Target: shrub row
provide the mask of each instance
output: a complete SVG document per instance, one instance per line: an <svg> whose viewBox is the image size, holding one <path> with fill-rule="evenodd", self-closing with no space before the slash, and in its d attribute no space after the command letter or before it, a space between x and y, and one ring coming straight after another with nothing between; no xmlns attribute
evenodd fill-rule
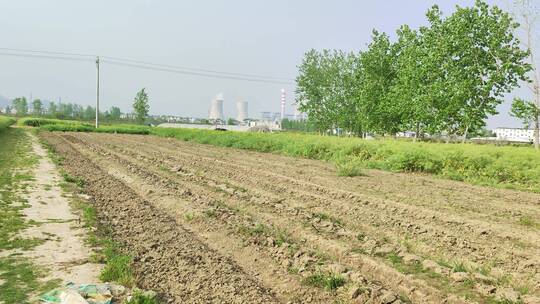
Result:
<svg viewBox="0 0 540 304"><path fill-rule="evenodd" d="M19 119L18 124L21 125L34 127L38 127L48 125L91 125L83 123L79 121L67 120L52 119L44 118L40 118L29 117L25 118Z"/></svg>
<svg viewBox="0 0 540 304"><path fill-rule="evenodd" d="M359 171L363 168L379 169L397 172L413 172L433 174L447 178L477 184L540 192L540 153L529 147L500 147L489 145L461 144L427 143L392 140L364 140L357 138L346 138L301 134L279 133L268 134L258 133L223 132L206 130L185 129L153 128L149 131L157 136L172 137L186 141L265 152L269 152L306 158L331 161L341 167L346 166L348 172Z"/></svg>
<svg viewBox="0 0 540 304"><path fill-rule="evenodd" d="M91 125L79 124L80 125L72 124L54 124L52 125L45 125L40 127L41 130L53 131L72 132L87 132L108 133L131 134L141 134L146 135L150 133L149 128L141 126L124 126L120 125L106 126L101 126L97 129Z"/></svg>
<svg viewBox="0 0 540 304"><path fill-rule="evenodd" d="M140 134L149 134L149 128L144 126L122 124L114 125L103 125L96 129L92 124L78 121L68 120L64 120L41 118L34 118L31 117L27 118L19 119L19 125L38 127L43 130L52 131L77 132L88 132L111 133Z"/></svg>

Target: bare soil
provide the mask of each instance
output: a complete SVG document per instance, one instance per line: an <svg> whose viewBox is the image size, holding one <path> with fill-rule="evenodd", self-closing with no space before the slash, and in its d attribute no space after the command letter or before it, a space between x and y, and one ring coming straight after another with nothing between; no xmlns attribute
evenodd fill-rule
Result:
<svg viewBox="0 0 540 304"><path fill-rule="evenodd" d="M323 162L197 144L150 136L71 133L40 133L65 159L65 170L87 181L85 189L93 198L101 219L134 256L138 281L142 287L158 291L173 303L330 303L334 302L357 303L538 303L540 295L540 199L538 194L474 186L422 175L400 174L371 170L361 177L338 177L333 166Z"/></svg>

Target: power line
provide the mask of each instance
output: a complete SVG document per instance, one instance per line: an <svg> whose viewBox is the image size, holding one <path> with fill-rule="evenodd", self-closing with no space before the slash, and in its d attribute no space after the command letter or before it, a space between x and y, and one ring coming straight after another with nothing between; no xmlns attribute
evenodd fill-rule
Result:
<svg viewBox="0 0 540 304"><path fill-rule="evenodd" d="M291 84L291 82L282 81L267 79L262 79L243 77L232 76L226 75L222 75L206 73L190 71L184 71L171 68L160 67L156 66L148 66L137 64L132 63L116 62L108 60L102 60L102 62L114 65L130 67L144 69L148 70L161 71L180 74L186 75L190 75L206 77L224 79L239 80L243 81L260 82L268 83L285 84Z"/></svg>
<svg viewBox="0 0 540 304"><path fill-rule="evenodd" d="M0 55L3 56L23 57L30 58L54 59L64 60L77 61L81 61L88 62L92 60L93 59L88 58L88 59L79 58L67 57L56 56L48 55L25 54L8 53L0 52Z"/></svg>
<svg viewBox="0 0 540 304"><path fill-rule="evenodd" d="M94 58L98 55L88 54L73 53L63 52L50 51L36 50L25 49L9 48L0 48L0 50L9 51L21 52L34 53L50 54L55 55L66 55L71 56L90 57Z"/></svg>
<svg viewBox="0 0 540 304"><path fill-rule="evenodd" d="M149 70L168 72L187 75L224 79L228 79L245 81L269 83L284 84L292 84L293 80L291 79L253 74L227 72L205 69L185 67L153 63L117 57L105 56L98 56L106 60L100 60L109 64ZM94 61L97 56L88 54L36 50L7 48L0 48L0 50L9 51L9 53L0 51L0 55L7 56L50 59L68 60L77 61Z"/></svg>
<svg viewBox="0 0 540 304"><path fill-rule="evenodd" d="M159 64L151 63L142 61L127 59L116 57L104 56L100 57L111 60L120 61L138 64L160 67L182 70L207 73L221 74L233 76L246 77L255 78L268 79L282 81L291 81L291 79L280 77L267 76L255 74L238 73L230 72L225 72L213 70L178 66Z"/></svg>

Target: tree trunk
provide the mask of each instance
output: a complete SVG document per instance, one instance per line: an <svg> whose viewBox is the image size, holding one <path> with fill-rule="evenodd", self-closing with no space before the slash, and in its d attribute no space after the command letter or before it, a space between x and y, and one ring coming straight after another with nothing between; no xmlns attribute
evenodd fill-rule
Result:
<svg viewBox="0 0 540 304"><path fill-rule="evenodd" d="M462 140L462 143L465 143L467 138L469 127L469 126L468 124L464 132Z"/></svg>

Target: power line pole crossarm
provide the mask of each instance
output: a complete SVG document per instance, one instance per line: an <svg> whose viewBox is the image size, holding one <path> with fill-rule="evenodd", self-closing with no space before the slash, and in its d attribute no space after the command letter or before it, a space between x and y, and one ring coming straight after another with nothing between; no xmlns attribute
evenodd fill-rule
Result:
<svg viewBox="0 0 540 304"><path fill-rule="evenodd" d="M99 82L100 74L100 59L98 55L96 58L97 77L96 92L96 109L95 124L95 128L98 128L99 126L99 108L100 90L99 86L100 84L100 80Z"/></svg>

